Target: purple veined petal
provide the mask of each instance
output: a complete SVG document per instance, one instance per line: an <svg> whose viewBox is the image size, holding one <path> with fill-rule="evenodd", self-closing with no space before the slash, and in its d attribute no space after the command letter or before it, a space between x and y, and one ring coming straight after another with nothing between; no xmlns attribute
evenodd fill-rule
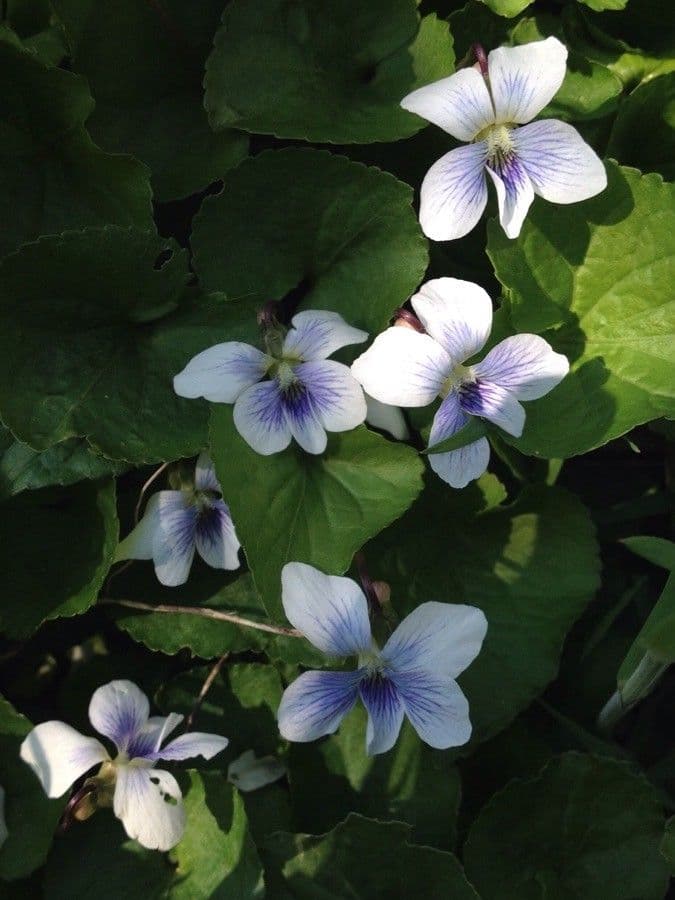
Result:
<svg viewBox="0 0 675 900"><path fill-rule="evenodd" d="M490 381L484 380L462 384L459 393L459 400L463 411L469 414L485 418L515 437L520 437L524 428L525 418L525 411L523 407L509 391Z"/></svg>
<svg viewBox="0 0 675 900"><path fill-rule="evenodd" d="M155 760L183 760L201 756L208 761L228 746L229 742L227 738L214 734L198 732L188 732L170 741L165 747L156 749L148 758Z"/></svg>
<svg viewBox="0 0 675 900"><path fill-rule="evenodd" d="M537 334L521 334L508 337L495 346L486 356L483 361L473 367L473 371L479 382L486 380L497 384L509 392L518 400L535 400L547 394L565 377L569 370L569 362L565 356L554 351L548 342Z"/></svg>
<svg viewBox="0 0 675 900"><path fill-rule="evenodd" d="M479 477L485 472L488 466L490 454L489 442L483 437L478 440L455 450L429 455L428 460L432 469L438 476L452 487L460 489ZM462 410L456 393L452 392L444 400L434 418L429 440L430 447L453 435L468 422L469 418Z"/></svg>
<svg viewBox="0 0 675 900"><path fill-rule="evenodd" d="M319 411L312 392L306 384L299 380L282 392L282 401L285 417L292 436L305 452L318 455L325 451L327 443L327 437L325 428L319 415ZM296 371L302 367L298 366Z"/></svg>
<svg viewBox="0 0 675 900"><path fill-rule="evenodd" d="M291 328L284 339L283 351L285 356L295 356L304 361L325 359L342 347L367 341L368 333L349 325L338 313L319 310L306 310L296 314L291 321Z"/></svg>
<svg viewBox="0 0 675 900"><path fill-rule="evenodd" d="M484 289L473 283L449 277L445 277L427 281L411 299L412 306L427 331L447 352L455 365L462 363L482 349L491 331L493 311L491 299Z"/></svg>
<svg viewBox="0 0 675 900"><path fill-rule="evenodd" d="M400 104L404 109L417 115L436 125L459 140L465 142L472 141L481 130L495 121L494 108L484 79L477 69L471 67L461 69L450 76L417 89L404 97Z"/></svg>
<svg viewBox="0 0 675 900"><path fill-rule="evenodd" d="M536 193L551 202L565 204L581 201L594 196L607 187L607 175L603 162L572 126L557 120L544 120L513 130L512 135L515 151L534 187Z"/></svg>
<svg viewBox="0 0 675 900"><path fill-rule="evenodd" d="M419 407L428 405L437 397L443 383L453 369L453 363L444 348L430 336L406 327L393 326L380 334L369 349L355 360L351 368L352 374L368 394L383 403L404 407Z"/></svg>
<svg viewBox="0 0 675 900"><path fill-rule="evenodd" d="M427 172L421 186L419 220L424 234L434 241L445 241L458 239L469 233L479 221L485 209L488 197L485 173L487 154L487 145L483 140L451 151L440 158Z"/></svg>
<svg viewBox="0 0 675 900"><path fill-rule="evenodd" d="M239 433L256 452L262 455L270 455L286 449L290 443L292 435L285 412L280 391L276 381L265 381L248 388L236 401L233 413L234 423Z"/></svg>
<svg viewBox="0 0 675 900"><path fill-rule="evenodd" d="M368 713L368 721L366 733L366 751L368 755L375 755L389 751L398 738L404 715L404 708L394 684L386 675L374 674L364 678L359 685L359 693Z"/></svg>
<svg viewBox="0 0 675 900"><path fill-rule="evenodd" d="M158 526L155 531L153 542L153 559L157 578L164 586L177 586L187 582L195 551L195 536L198 514L197 509L189 492L179 491L161 491L156 495L159 499L157 514Z"/></svg>
<svg viewBox="0 0 675 900"><path fill-rule="evenodd" d="M367 409L363 390L352 374L349 367L338 362L330 360L320 360L300 364L295 369L295 373L303 384L307 393L311 399L314 412L324 429L331 432L341 432L354 429L365 420Z"/></svg>
<svg viewBox="0 0 675 900"><path fill-rule="evenodd" d="M127 752L130 759L139 758L150 758L150 754L157 750L169 734L182 722L183 718L182 714L171 713L166 717L150 717L144 727L134 736L129 744Z"/></svg>
<svg viewBox="0 0 675 900"><path fill-rule="evenodd" d="M277 717L281 736L287 740L297 742L308 742L335 732L343 718L353 707L358 695L358 685L363 673L359 669L353 672L311 671L303 673L284 691L278 711Z"/></svg>
<svg viewBox="0 0 675 900"><path fill-rule="evenodd" d="M512 239L518 237L525 217L534 199L534 191L532 183L525 170L517 157L513 153L500 164L498 170L494 170L488 166L487 170L495 186L498 203L500 223L507 237Z"/></svg>
<svg viewBox="0 0 675 900"><path fill-rule="evenodd" d="M108 753L100 742L95 738L83 736L69 725L60 721L49 721L40 724L33 728L21 744L20 758L33 769L48 797L59 797L80 777L93 767L109 759Z"/></svg>
<svg viewBox="0 0 675 900"><path fill-rule="evenodd" d="M174 377L174 392L180 396L192 399L201 397L212 402L234 403L244 390L258 382L263 378L272 360L265 354L253 346L240 342L229 342L216 345L203 351L193 358L181 372Z"/></svg>
<svg viewBox="0 0 675 900"><path fill-rule="evenodd" d="M352 579L340 576L327 575L305 563L291 562L283 567L281 576L282 590L282 602L287 618L313 645L326 654L339 657L357 655L371 648L372 638L366 598L361 589Z"/></svg>
<svg viewBox="0 0 675 900"><path fill-rule="evenodd" d="M237 570L240 565L238 553L240 546L228 506L221 500L213 500L199 512L196 525L195 540L197 552L208 565L214 568L228 570Z"/></svg>
<svg viewBox="0 0 675 900"><path fill-rule="evenodd" d="M222 493L221 488L216 475L214 464L207 452L201 452L197 460L195 470L195 489L198 491L212 491L218 493Z"/></svg>
<svg viewBox="0 0 675 900"><path fill-rule="evenodd" d="M149 702L147 697L133 682L126 680L114 680L97 689L92 696L88 711L90 722L96 731L113 741L119 751L126 751L134 738L147 724L149 717Z"/></svg>
<svg viewBox="0 0 675 900"><path fill-rule="evenodd" d="M175 846L183 836L186 819L180 788L175 778L165 771L143 766L125 766L118 766L113 803L114 813L121 820L128 836L147 848L166 851Z"/></svg>
<svg viewBox="0 0 675 900"><path fill-rule="evenodd" d="M496 123L515 123L522 124L530 121L547 105L560 88L566 74L567 48L553 36L544 40L513 47L500 47L491 51L488 56L488 66L491 92L496 114Z"/></svg>
<svg viewBox="0 0 675 900"><path fill-rule="evenodd" d="M410 613L398 626L387 642L381 654L388 667L394 671L424 670L433 675L439 675L455 678L476 658L482 646L487 630L487 621L483 611L471 606L430 601L422 604Z"/></svg>
<svg viewBox="0 0 675 900"><path fill-rule="evenodd" d="M406 441L411 435L404 414L398 406L393 406L383 403L368 395L365 395L367 408L366 417L367 424L374 428L388 433L397 440Z"/></svg>
<svg viewBox="0 0 675 900"><path fill-rule="evenodd" d="M139 560L148 560L153 558L153 545L155 533L158 527L157 513L159 504L159 494L154 494L149 499L142 518L130 533L117 546L114 562L130 559Z"/></svg>
<svg viewBox="0 0 675 900"><path fill-rule="evenodd" d="M392 677L409 720L423 741L436 749L446 749L467 743L470 738L472 729L469 717L469 706L468 701L456 682L450 677L419 670L393 674Z"/></svg>

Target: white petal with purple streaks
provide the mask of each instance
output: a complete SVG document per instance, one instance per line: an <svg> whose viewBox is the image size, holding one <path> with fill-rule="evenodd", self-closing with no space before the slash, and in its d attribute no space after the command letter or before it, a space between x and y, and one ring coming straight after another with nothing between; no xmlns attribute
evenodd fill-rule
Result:
<svg viewBox="0 0 675 900"><path fill-rule="evenodd" d="M463 605L432 602L422 603L400 623L382 650L382 657L393 670L400 672L415 669L423 669L432 674L456 678L478 655L487 631L487 621L482 611L474 607Z"/></svg>
<svg viewBox="0 0 675 900"><path fill-rule="evenodd" d="M404 715L404 709L396 688L393 682L385 676L379 675L373 675L363 679L359 686L359 693L368 713L368 721L366 733L366 750L369 755L379 754L388 751L394 744L398 738Z"/></svg>
<svg viewBox="0 0 675 900"><path fill-rule="evenodd" d="M490 452L489 441L484 437L463 447L451 451L429 455L428 460L433 471L453 488L462 488L485 472L489 462ZM469 418L461 409L457 395L454 391L445 398L434 418L429 440L429 447L434 446L457 432L468 422Z"/></svg>
<svg viewBox="0 0 675 900"><path fill-rule="evenodd" d="M431 122L461 141L472 141L479 131L494 122L494 110L484 78L474 67L461 69L450 76L422 87L408 94L400 103L403 108Z"/></svg>
<svg viewBox="0 0 675 900"><path fill-rule="evenodd" d="M55 720L42 723L33 728L21 744L20 753L21 759L32 767L48 797L59 797L80 777L94 766L108 759L108 753L97 739L84 736L65 723Z"/></svg>
<svg viewBox="0 0 675 900"><path fill-rule="evenodd" d="M233 403L245 389L259 381L264 375L271 361L269 357L253 346L242 342L227 342L210 347L192 358L185 368L174 379L174 391L180 396L192 399L202 397L213 402Z"/></svg>
<svg viewBox="0 0 675 900"><path fill-rule="evenodd" d="M221 494L221 488L216 475L214 463L206 452L201 452L197 460L195 470L195 489L199 491L213 491Z"/></svg>
<svg viewBox="0 0 675 900"><path fill-rule="evenodd" d="M486 206L488 197L485 175L487 146L484 141L455 149L440 158L427 172L421 186L419 220L424 234L432 240L441 241L455 240L468 234L478 222Z"/></svg>
<svg viewBox="0 0 675 900"><path fill-rule="evenodd" d="M553 36L544 40L513 47L500 47L491 51L488 56L488 65L491 91L498 123L526 123L535 117L550 101L558 91L565 77L567 56L567 48Z"/></svg>
<svg viewBox="0 0 675 900"><path fill-rule="evenodd" d="M200 511L197 519L195 531L195 543L197 552L208 565L214 568L229 570L235 570L239 568L239 559L238 554L240 543L237 537L228 506L221 500L212 500L207 507Z"/></svg>
<svg viewBox="0 0 675 900"><path fill-rule="evenodd" d="M515 437L519 437L522 433L525 421L525 410L511 393L493 382L487 381L482 381L463 385L460 392L460 403L463 410L471 415L479 416L488 420Z"/></svg>
<svg viewBox="0 0 675 900"><path fill-rule="evenodd" d="M325 429L332 432L341 432L354 429L365 420L367 408L363 390L346 365L332 360L322 360L299 364L294 371L311 398L316 415Z"/></svg>
<svg viewBox="0 0 675 900"><path fill-rule="evenodd" d="M89 720L96 731L112 740L120 751L125 751L133 737L145 726L149 718L149 702L147 697L133 682L121 679L112 681L98 688L92 696L88 710Z"/></svg>
<svg viewBox="0 0 675 900"><path fill-rule="evenodd" d="M292 327L288 332L284 341L283 350L285 356L296 356L303 360L318 360L325 359L340 348L365 341L368 337L367 332L350 326L338 313L318 310L309 310L296 313L291 322Z"/></svg>
<svg viewBox="0 0 675 900"><path fill-rule="evenodd" d="M497 196L500 222L507 236L512 239L518 237L525 217L534 199L534 191L532 183L516 155L512 155L496 169L485 167L495 186Z"/></svg>
<svg viewBox="0 0 675 900"><path fill-rule="evenodd" d="M419 292L412 297L411 302L414 309L429 335L444 347L455 365L462 363L481 349L489 336L492 323L492 303L487 293L479 286L470 282L448 277L431 280L422 285Z"/></svg>
<svg viewBox="0 0 675 900"><path fill-rule="evenodd" d="M344 717L352 708L357 698L358 686L361 676L359 672L308 671L302 674L285 690L278 711L278 722L281 735L287 740L299 742L308 742L335 731Z"/></svg>
<svg viewBox="0 0 675 900"><path fill-rule="evenodd" d="M393 677L407 715L420 738L432 747L439 749L444 749L465 744L471 736L471 727L468 701L456 682L451 678L419 670L402 673L398 673Z"/></svg>
<svg viewBox="0 0 675 900"><path fill-rule="evenodd" d="M292 562L285 565L282 570L282 601L285 613L290 622L316 647L328 655L339 656L356 655L370 648L372 639L366 598L357 584L350 578L326 575L313 567L304 563Z"/></svg>
<svg viewBox="0 0 675 900"><path fill-rule="evenodd" d="M557 120L545 120L527 125L512 132L515 150L524 169L532 182L536 193L551 202L566 204L584 200L602 192L607 187L607 176L603 162L572 126Z"/></svg>
<svg viewBox="0 0 675 900"><path fill-rule="evenodd" d="M554 351L545 339L535 334L520 334L506 338L494 347L481 362L473 367L474 374L480 381L487 380L495 383L507 390L518 400L535 400L547 394L565 377L569 370L569 362L565 356Z"/></svg>
<svg viewBox="0 0 675 900"><path fill-rule="evenodd" d="M444 348L429 336L406 327L395 326L388 329L377 337L372 346L352 364L352 373L368 394L381 402L406 407L418 407L427 405L435 399L444 381L450 373L453 364Z"/></svg>
<svg viewBox="0 0 675 900"><path fill-rule="evenodd" d="M313 393L306 384L300 382L281 397L287 422L293 437L306 452L317 455L323 453L326 448L327 442L326 431L320 419L318 409Z"/></svg>
<svg viewBox="0 0 675 900"><path fill-rule="evenodd" d="M179 842L184 832L186 819L180 788L175 778L166 771L138 766L123 766L118 768L114 797L114 813L120 818L129 837L138 841L146 848L167 851Z"/></svg>
<svg viewBox="0 0 675 900"><path fill-rule="evenodd" d="M214 734L198 732L188 732L174 739L163 748L156 749L148 758L155 760L183 760L200 756L208 761L227 747L229 742L227 738Z"/></svg>
<svg viewBox="0 0 675 900"><path fill-rule="evenodd" d="M156 494L158 498L157 520L158 525L155 531L153 542L153 557L157 578L164 586L175 586L186 583L195 553L195 535L198 513L187 492L181 491L161 491Z"/></svg>
<svg viewBox="0 0 675 900"><path fill-rule="evenodd" d="M239 433L256 452L262 455L270 455L283 450L290 444L292 435L285 413L280 392L276 381L266 381L248 388L236 401L233 413L234 423Z"/></svg>

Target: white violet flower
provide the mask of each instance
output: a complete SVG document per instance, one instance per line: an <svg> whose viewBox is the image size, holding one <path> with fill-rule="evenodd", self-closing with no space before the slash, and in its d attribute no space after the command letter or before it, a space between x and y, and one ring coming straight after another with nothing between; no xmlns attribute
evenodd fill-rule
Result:
<svg viewBox="0 0 675 900"><path fill-rule="evenodd" d="M413 91L401 101L401 106L436 125L467 145L444 154L429 170L421 186L420 221L424 234L436 241L452 240L464 236L475 227L487 204L486 172L496 187L501 225L509 238L517 237L535 194L555 203L568 204L590 198L605 189L608 179L602 162L571 125L555 119L530 122L551 101L565 78L567 49L556 37L513 47L500 47L491 51L486 58L479 48L477 66L458 70L453 75Z"/></svg>
<svg viewBox="0 0 675 900"><path fill-rule="evenodd" d="M182 720L183 716L173 713L166 717L149 717L149 700L134 683L126 680L115 680L97 689L92 696L89 708L89 718L94 729L113 743L117 752L112 758L101 742L95 738L84 736L62 721L50 721L37 725L22 742L20 757L32 767L49 797L59 797L79 778L99 763L101 768L92 781L96 786L96 802L98 806L111 806L130 837L149 849L169 850L181 840L186 820L180 787L173 775L166 771L154 768L158 760L183 760L200 755L209 760L229 744L226 738L209 733L187 732L162 747L163 742Z"/></svg>
<svg viewBox="0 0 675 900"><path fill-rule="evenodd" d="M466 365L467 361L482 349L491 331L492 303L486 292L478 285L453 278L440 278L425 283L410 301L427 333L404 327L391 327L377 337L371 347L353 362L352 371L367 393L384 403L406 407L423 407L440 397L442 402L434 418L429 440L430 448L458 432L473 416L483 417L517 438L522 434L526 413L520 402L540 398L552 390L570 370L567 358L553 350L546 340L535 334L522 334L508 337L495 346L480 363ZM455 488L463 487L487 470L490 450L487 438L481 438L461 448L429 455L430 465L441 478Z"/></svg>
<svg viewBox="0 0 675 900"><path fill-rule="evenodd" d="M143 518L127 537L118 545L115 561L130 559L144 560L153 559L157 578L165 586L175 586L186 583L196 550L208 565L218 569L235 570L240 566L238 554L240 546L228 506L223 500L213 464L207 454L202 453L197 460L193 485L179 490L162 490L153 495L148 502Z"/></svg>
<svg viewBox="0 0 675 900"><path fill-rule="evenodd" d="M395 744L405 714L423 741L435 748L444 749L465 744L471 736L468 701L455 679L479 654L488 626L483 611L470 606L431 602L421 604L401 622L381 650L373 640L366 597L360 587L350 578L326 575L311 566L293 561L282 569L282 601L287 618L317 649L334 657L358 656L358 668L354 671L309 671L300 675L285 691L277 715L281 735L289 741L306 742L334 732L360 696L368 713L366 749L370 755L386 752Z"/></svg>
<svg viewBox="0 0 675 900"><path fill-rule="evenodd" d="M366 403L361 389L347 366L326 358L342 347L365 341L368 333L349 326L338 313L309 310L295 315L287 332L276 323L266 328L267 353L243 342L229 342L216 345L198 354L174 379L174 389L179 396L190 398L202 397L215 403L234 403L233 417L236 428L247 443L259 454L268 455L282 451L289 446L292 438L308 453L321 454L326 448L328 432L350 431L364 422L366 414Z"/></svg>

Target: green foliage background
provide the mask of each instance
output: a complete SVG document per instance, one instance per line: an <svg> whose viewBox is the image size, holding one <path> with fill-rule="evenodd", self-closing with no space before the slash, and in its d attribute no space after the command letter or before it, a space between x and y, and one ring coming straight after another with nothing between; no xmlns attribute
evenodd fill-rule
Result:
<svg viewBox="0 0 675 900"><path fill-rule="evenodd" d="M0 851L0 896L4 898L388 900L412 896L464 900L657 900L666 896L675 858L675 722L674 494L675 472L675 269L675 44L671 17L661 0L230 0L1 0L0 10L0 485L0 784L5 790L8 839ZM497 308L492 342L519 331L539 333L571 360L571 374L551 394L529 405L523 438L494 437L490 474L456 492L429 473L417 437L430 423L424 413L411 416L412 441L400 444L366 426L330 438L325 455L311 458L294 447L272 457L257 456L234 430L231 407L180 399L171 379L199 350L226 340L257 341L256 311L270 299L289 309L331 309L374 336L425 279L442 275L471 279L488 288ZM470 701L474 734L468 746L446 753L425 747L406 724L393 751L371 759L365 755L365 713L354 709L336 734L315 744L290 746L280 739L275 716L283 688L304 667L329 665L306 641L206 618L199 610L227 612L284 627L279 571L291 559L343 574L362 548L372 576L390 583L393 611L401 617L426 600L467 603L483 608L490 624L482 654L459 680ZM487 220L462 242L429 245L416 222L417 191L425 171L454 141L398 106L403 95L464 65L472 45L522 44L554 34L569 47L568 74L543 116L570 121L607 163L608 189L592 200L564 207L535 200L518 240L507 240L489 208ZM130 842L108 809L61 835L55 831L65 800L48 800L17 752L32 723L58 718L87 731L86 710L92 690L115 676L135 679L160 711L190 713L214 664L226 657L196 713L195 727L229 736L228 751L181 773L188 823L183 841L166 857ZM110 574L119 536L129 533L140 488L161 463L185 465L203 449L210 449L244 549L242 571L224 575L197 563L185 587L163 588L146 562ZM281 757L288 775L255 793L240 793L227 779L228 763L249 749ZM610 733L598 729L596 716L617 687L630 692L646 653L661 677Z"/></svg>

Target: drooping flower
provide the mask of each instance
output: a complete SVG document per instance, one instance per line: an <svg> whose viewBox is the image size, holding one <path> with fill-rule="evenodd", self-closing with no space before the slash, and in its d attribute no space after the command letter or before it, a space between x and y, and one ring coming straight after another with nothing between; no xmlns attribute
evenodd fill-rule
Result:
<svg viewBox="0 0 675 900"><path fill-rule="evenodd" d="M234 403L234 423L240 434L257 453L267 456L284 450L294 438L307 453L320 454L326 449L327 432L349 431L364 422L366 414L366 404L361 388L351 375L349 367L326 358L342 347L366 341L367 333L348 325L338 313L309 310L296 314L286 334L277 323L266 330L267 353L243 342L229 342L216 345L198 354L174 379L174 389L179 396L190 398L202 397L215 403Z"/></svg>
<svg viewBox="0 0 675 900"><path fill-rule="evenodd" d="M555 203L570 204L599 194L607 185L606 173L601 160L572 126L556 119L529 122L550 102L562 84L566 72L567 48L554 37L514 47L498 47L474 67L461 69L452 75L413 91L401 101L402 107L435 124L468 146L458 148L441 157L429 170L421 186L420 221L424 233L433 240L453 240L466 235L477 223L487 204L486 171L496 188L501 225L509 238L517 237L535 194Z"/></svg>
<svg viewBox="0 0 675 900"><path fill-rule="evenodd" d="M366 749L370 755L388 751L396 741L405 714L423 741L435 748L444 749L466 743L471 735L468 701L454 679L477 657L487 630L485 615L475 607L434 602L423 603L407 616L380 650L372 637L366 597L358 585L349 578L326 575L308 565L294 562L286 564L282 572L282 602L289 621L320 651L335 657L358 656L358 668L354 671L309 671L300 675L285 691L277 714L281 736L291 741L306 742L334 732L360 696L368 713Z"/></svg>
<svg viewBox="0 0 675 900"><path fill-rule="evenodd" d="M154 767L159 760L183 760L201 755L208 760L228 746L228 739L214 734L191 732L181 735L162 747L163 742L182 720L182 715L172 713L166 717L149 717L149 700L134 683L126 680L115 680L97 689L92 696L89 708L89 718L93 728L116 746L116 755L111 757L99 739L84 736L62 721L50 721L37 725L22 742L20 757L33 768L49 798L60 797L78 778L100 763L99 772L89 780L96 797L96 806L111 806L130 837L149 849L167 850L179 843L184 831L186 818L180 787L172 774Z"/></svg>
<svg viewBox="0 0 675 900"><path fill-rule="evenodd" d="M217 569L234 570L240 567L238 552L240 547L228 506L223 500L213 464L207 454L202 453L197 460L193 484L180 490L166 490L157 492L149 500L143 517L134 529L118 546L115 561L130 559L153 559L157 578L164 586L182 585L187 580L196 550L207 564Z"/></svg>
<svg viewBox="0 0 675 900"><path fill-rule="evenodd" d="M407 328L391 327L377 337L371 347L353 362L352 371L366 392L382 402L407 407L423 407L441 396L442 402L434 418L429 440L430 448L458 432L473 416L483 417L517 438L523 433L525 410L519 401L539 399L553 389L570 370L567 358L553 350L546 340L535 334L522 334L508 337L495 346L480 363L466 365L467 361L482 349L490 333L492 321L492 304L486 292L478 285L452 278L440 278L425 283L410 301L427 333ZM490 450L487 438L481 438L461 448L429 455L430 465L441 478L455 488L463 487L487 470Z"/></svg>

